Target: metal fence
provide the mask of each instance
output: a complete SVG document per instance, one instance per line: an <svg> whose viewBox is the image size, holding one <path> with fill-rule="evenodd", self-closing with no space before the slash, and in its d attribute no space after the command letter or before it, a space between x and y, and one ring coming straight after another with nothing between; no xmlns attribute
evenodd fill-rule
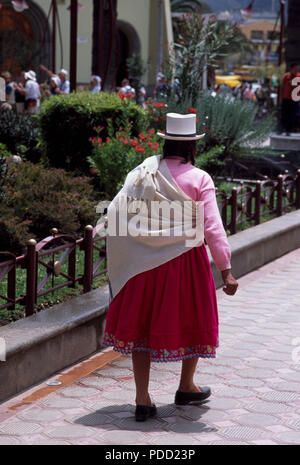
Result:
<svg viewBox="0 0 300 465"><path fill-rule="evenodd" d="M98 276L106 274L106 242L103 232L104 224L94 228L90 225L85 228L85 236L77 240L70 235L60 234L56 229L52 229L51 235L38 243L34 239L28 240L26 253L18 257L9 252L0 252L0 258L4 259L0 264L0 282L7 278L7 287L5 296L0 294L0 299L5 302L0 306L0 310L7 309L14 310L16 304L24 305L26 317L33 314L38 298L64 287L75 288L77 283L83 286L83 293L89 292L92 288L93 280ZM267 179L263 181L256 181L254 187L243 185L233 188L229 196L224 192L217 192L217 200L225 229L234 235L240 227L248 223L259 224L264 216L268 214L280 216L294 208L300 209L300 171L299 169L295 177L288 175L279 175L276 180ZM26 286L25 295L16 295L16 286L17 272L20 268L26 271ZM76 268L76 256L78 249L84 252L84 269L82 274L77 275ZM55 285L54 280L55 275L63 277L64 281ZM38 279L38 269L45 268L45 273L42 279ZM67 263L67 272L62 271L63 263ZM55 261L55 254L62 252L59 258ZM52 279L52 286L47 288L45 286ZM58 242L64 243L56 246Z"/></svg>

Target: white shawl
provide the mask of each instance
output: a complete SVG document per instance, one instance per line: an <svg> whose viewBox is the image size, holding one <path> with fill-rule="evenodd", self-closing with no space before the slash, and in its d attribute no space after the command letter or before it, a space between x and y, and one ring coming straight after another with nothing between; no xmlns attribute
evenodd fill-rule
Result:
<svg viewBox="0 0 300 465"><path fill-rule="evenodd" d="M196 202L186 195L173 178L164 159L159 155L146 158L144 162L131 171L127 176L123 187L111 203L108 209L107 250L108 272L111 298L114 298L130 278L138 274L156 267L186 252L192 248L204 244L204 202L200 201ZM158 209L158 204L167 208ZM170 206L174 212L170 214Z"/></svg>

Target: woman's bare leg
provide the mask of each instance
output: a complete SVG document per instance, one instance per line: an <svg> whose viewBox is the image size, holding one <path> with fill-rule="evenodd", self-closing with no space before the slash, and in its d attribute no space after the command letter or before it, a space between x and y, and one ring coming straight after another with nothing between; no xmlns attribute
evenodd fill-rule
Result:
<svg viewBox="0 0 300 465"><path fill-rule="evenodd" d="M180 382L178 390L182 392L199 392L202 390L197 386L195 385L194 380L194 376L196 368L198 361L198 357L194 357L192 358L186 359L182 361L182 365L181 376Z"/></svg>
<svg viewBox="0 0 300 465"><path fill-rule="evenodd" d="M132 354L133 368L136 387L136 405L145 405L152 406L151 399L148 390L149 386L150 370L150 352L142 352L134 351Z"/></svg>

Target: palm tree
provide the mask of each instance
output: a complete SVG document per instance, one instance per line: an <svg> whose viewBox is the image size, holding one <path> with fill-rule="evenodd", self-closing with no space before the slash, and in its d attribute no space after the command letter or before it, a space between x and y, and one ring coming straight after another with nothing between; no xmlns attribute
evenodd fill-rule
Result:
<svg viewBox="0 0 300 465"><path fill-rule="evenodd" d="M300 28L300 5L299 0L289 0L288 5L288 14L287 37L286 61L289 66L292 62L296 62L300 63L300 36L299 32Z"/></svg>
<svg viewBox="0 0 300 465"><path fill-rule="evenodd" d="M197 11L201 13L207 13L211 12L211 10L210 6L205 3L204 1L200 0L171 0L170 2L171 8L171 12L174 13L185 13Z"/></svg>

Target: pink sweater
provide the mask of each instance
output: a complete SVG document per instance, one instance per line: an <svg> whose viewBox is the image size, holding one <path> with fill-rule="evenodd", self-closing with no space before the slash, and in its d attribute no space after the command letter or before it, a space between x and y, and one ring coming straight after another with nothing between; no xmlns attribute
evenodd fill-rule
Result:
<svg viewBox="0 0 300 465"><path fill-rule="evenodd" d="M231 252L226 233L224 229L222 221L217 203L214 183L210 175L205 171L197 168L190 164L181 163L182 158L175 156L166 158L167 165L171 174L181 189L190 197L196 201L204 201L204 233L205 239L208 245L213 259L219 271L231 268Z"/></svg>

